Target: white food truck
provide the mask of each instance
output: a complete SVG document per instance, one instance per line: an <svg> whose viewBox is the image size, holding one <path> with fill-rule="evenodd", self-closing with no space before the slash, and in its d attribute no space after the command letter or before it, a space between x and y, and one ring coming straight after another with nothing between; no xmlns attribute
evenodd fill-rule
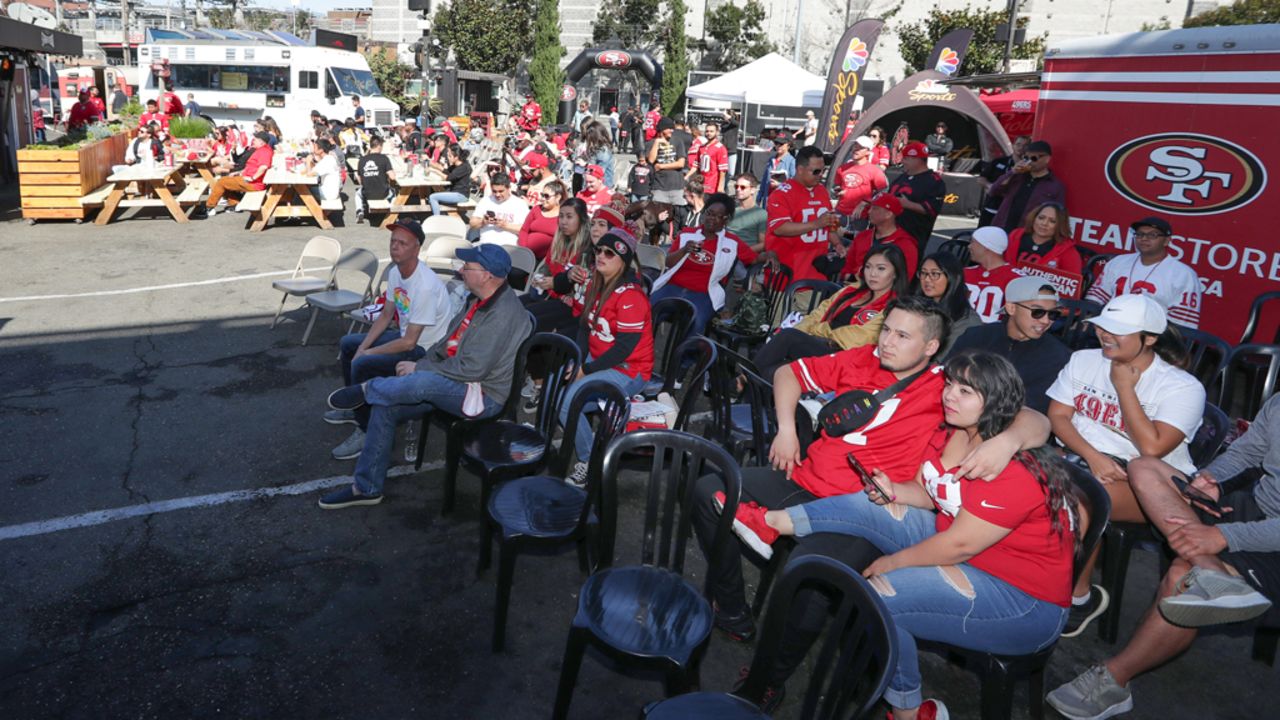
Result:
<svg viewBox="0 0 1280 720"><path fill-rule="evenodd" d="M311 134L310 112L316 110L328 118L345 119L354 115L351 96L360 96L368 127L398 124L400 107L382 94L364 56L355 51L355 36L317 31L311 43L285 32L210 30L185 31L148 29L144 44L139 47L139 93L144 101L158 96L163 86L171 86L185 104L190 92L205 114L220 125L235 124L248 131L256 119L270 115L280 126L286 138L298 138Z"/></svg>

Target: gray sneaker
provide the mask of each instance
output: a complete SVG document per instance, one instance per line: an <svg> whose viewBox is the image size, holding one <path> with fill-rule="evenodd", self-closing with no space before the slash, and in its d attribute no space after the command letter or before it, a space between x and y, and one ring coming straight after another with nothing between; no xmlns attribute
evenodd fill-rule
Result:
<svg viewBox="0 0 1280 720"><path fill-rule="evenodd" d="M323 414L323 418L326 423L337 425L346 424L356 425L357 423L353 410L328 410Z"/></svg>
<svg viewBox="0 0 1280 720"><path fill-rule="evenodd" d="M365 438L365 432L358 428L353 431L351 435L339 445L332 450L332 455L335 459L344 460L355 459L361 454Z"/></svg>
<svg viewBox="0 0 1280 720"><path fill-rule="evenodd" d="M1133 700L1130 691L1119 686L1104 665L1095 665L1071 681L1050 692L1046 698L1047 702L1063 716L1071 720L1102 720L1133 710Z"/></svg>
<svg viewBox="0 0 1280 720"><path fill-rule="evenodd" d="M1271 602L1241 578L1217 571L1194 567L1178 583L1179 593L1160 600L1159 608L1162 614L1171 624L1187 627L1199 627L1245 621L1265 613L1271 607Z"/></svg>
<svg viewBox="0 0 1280 720"><path fill-rule="evenodd" d="M585 488L588 478L588 463L584 462L577 462L574 467L572 472L569 476L565 478L565 484L579 488Z"/></svg>

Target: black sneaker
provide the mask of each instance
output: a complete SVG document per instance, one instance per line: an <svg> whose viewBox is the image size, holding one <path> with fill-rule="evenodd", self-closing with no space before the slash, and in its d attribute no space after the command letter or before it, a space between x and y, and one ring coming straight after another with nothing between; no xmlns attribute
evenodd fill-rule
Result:
<svg viewBox="0 0 1280 720"><path fill-rule="evenodd" d="M732 616L722 612L717 604L713 604L713 609L715 613L714 626L726 634L731 639L738 642L750 642L756 634L756 627L749 608L743 610L741 614Z"/></svg>
<svg viewBox="0 0 1280 720"><path fill-rule="evenodd" d="M763 694L758 701L741 696L739 692L745 683L749 672L749 666L744 666L740 669L739 678L731 690L729 694L737 695L750 702L756 703L760 710L767 715L772 716L785 698L785 685L767 685Z"/></svg>
<svg viewBox="0 0 1280 720"><path fill-rule="evenodd" d="M1088 602L1082 605L1072 605L1066 625L1060 637L1071 638L1078 636L1088 627L1091 622L1102 615L1109 608L1109 595L1105 589L1098 585L1091 585L1091 596Z"/></svg>
<svg viewBox="0 0 1280 720"><path fill-rule="evenodd" d="M377 505L384 499L382 494L365 495L357 494L352 486L345 486L322 497L318 503L320 508L327 510L342 509L355 506Z"/></svg>

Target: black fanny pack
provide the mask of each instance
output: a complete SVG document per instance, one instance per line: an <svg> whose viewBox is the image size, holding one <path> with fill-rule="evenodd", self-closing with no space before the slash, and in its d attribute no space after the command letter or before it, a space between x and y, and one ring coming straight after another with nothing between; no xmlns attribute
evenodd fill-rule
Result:
<svg viewBox="0 0 1280 720"><path fill-rule="evenodd" d="M879 411L882 404L903 390L923 374L930 370L927 368L900 380L874 394L861 390L851 390L840 395L822 407L818 415L818 423L829 437L840 437L860 429L870 423Z"/></svg>

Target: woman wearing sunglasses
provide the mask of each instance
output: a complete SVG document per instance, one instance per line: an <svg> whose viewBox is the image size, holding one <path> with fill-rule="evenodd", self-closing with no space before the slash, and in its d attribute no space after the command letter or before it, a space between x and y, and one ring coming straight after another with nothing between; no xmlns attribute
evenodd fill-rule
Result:
<svg viewBox="0 0 1280 720"><path fill-rule="evenodd" d="M891 478L872 466L862 492L834 496L773 511L756 510L739 534L770 543L779 535L806 536L820 532L862 536L884 553L863 571L893 616L898 640L899 659L884 697L896 719L949 717L941 701L923 698L916 638L943 642L978 651L1011 655L1034 653L1056 641L1068 614L1077 524L1068 475L1053 451L1044 447L1020 451L992 481L955 478L955 468L984 441L1010 428L1024 401L1023 385L1007 359L984 353L953 356L944 366L943 425L935 431L914 478Z"/></svg>
<svg viewBox="0 0 1280 720"><path fill-rule="evenodd" d="M1005 253L1005 261L1017 267L1030 264L1057 269L1080 275L1083 264L1075 242L1071 238L1069 217L1064 206L1055 202L1048 202L1037 206L1027 213L1024 225L1010 232L1008 247Z"/></svg>
<svg viewBox="0 0 1280 720"><path fill-rule="evenodd" d="M649 300L640 283L635 237L621 227L606 232L595 245L594 268L582 303L575 308L579 315L578 345L582 348L585 361L565 394L560 411L560 424L568 426L568 414L576 396L585 384L594 380L603 380L618 387L628 398L640 392L650 378L653 364L653 331ZM584 416L579 420L573 441L577 462L566 482L581 487L585 485L593 435L590 423Z"/></svg>
<svg viewBox="0 0 1280 720"><path fill-rule="evenodd" d="M1101 348L1075 351L1047 393L1051 401L1048 413L1055 435L1066 449L1080 458L1111 496L1111 521L1147 522L1128 482L1127 463L1140 456L1160 458L1189 478L1196 470L1189 454L1189 442L1201 423L1205 404L1205 390L1198 380L1180 367L1185 354L1179 335L1167 321L1166 310L1148 295L1124 295L1110 300L1098 316L1086 320L1094 325ZM1097 556L1096 550L1081 572L1073 592L1073 611L1063 636L1074 637L1107 608L1110 599L1101 587L1090 587L1090 574Z"/></svg>
<svg viewBox="0 0 1280 720"><path fill-rule="evenodd" d="M909 291L909 295L920 295L930 298L939 304L952 320L951 330L946 341L942 344L936 357L945 357L957 338L973 327L981 324L981 320L969 305L967 289L963 277L963 270L958 259L949 253L939 252L925 258Z"/></svg>
<svg viewBox="0 0 1280 720"><path fill-rule="evenodd" d="M879 126L873 126L868 133L868 137L875 141L876 145L872 150L871 160L873 164L878 165L882 170L888 167L890 163L890 152L887 142L887 136L883 128Z"/></svg>
<svg viewBox="0 0 1280 720"><path fill-rule="evenodd" d="M539 262L544 259L556 236L559 226L560 207L565 186L554 180L543 185L539 191L538 204L525 218L518 235L518 244L531 250Z"/></svg>

